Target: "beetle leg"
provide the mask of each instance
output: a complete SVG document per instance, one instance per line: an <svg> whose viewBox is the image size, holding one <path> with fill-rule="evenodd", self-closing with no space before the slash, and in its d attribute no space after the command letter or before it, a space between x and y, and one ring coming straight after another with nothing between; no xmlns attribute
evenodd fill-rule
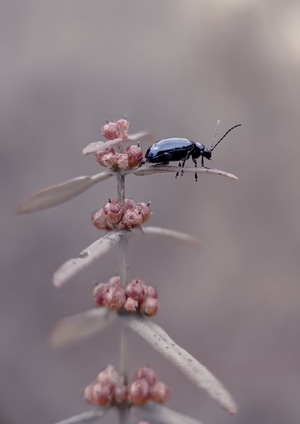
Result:
<svg viewBox="0 0 300 424"><path fill-rule="evenodd" d="M182 161L181 168L181 176L183 176L184 171L183 167L184 168L186 162L189 158L190 156L190 152L188 152L185 157Z"/></svg>
<svg viewBox="0 0 300 424"><path fill-rule="evenodd" d="M181 167L181 176L183 176L184 171L183 167L184 168L187 158L183 159L183 161Z"/></svg>
<svg viewBox="0 0 300 424"><path fill-rule="evenodd" d="M192 158L192 159L194 163L196 168L197 168L197 163L196 159ZM195 172L195 181L199 180L198 179L197 172Z"/></svg>
<svg viewBox="0 0 300 424"><path fill-rule="evenodd" d="M201 166L206 169L211 169L211 168L204 165L204 156L202 156L201 161Z"/></svg>
<svg viewBox="0 0 300 424"><path fill-rule="evenodd" d="M175 178L177 178L179 174L179 171L181 167L181 162L179 161L178 165L178 169L175 175Z"/></svg>

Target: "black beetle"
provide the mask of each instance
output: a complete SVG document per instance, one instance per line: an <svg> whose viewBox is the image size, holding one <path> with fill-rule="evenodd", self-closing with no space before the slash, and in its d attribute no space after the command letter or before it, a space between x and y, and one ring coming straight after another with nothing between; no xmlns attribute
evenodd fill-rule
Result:
<svg viewBox="0 0 300 424"><path fill-rule="evenodd" d="M196 168L197 167L197 161L195 160L201 156L201 164L204 168L204 158L210 160L211 158L212 152L219 143L225 138L227 134L235 128L242 125L238 124L232 127L215 143L218 128L220 120L218 121L212 144L209 149L199 142L195 142L184 138L168 138L160 140L150 146L145 155L146 162L147 162L159 165L166 165L173 161L179 161L179 166L181 169L181 175L183 175L183 169L187 160L188 160L191 156ZM178 171L175 175L176 179L180 172ZM197 173L195 173L195 179L197 182Z"/></svg>

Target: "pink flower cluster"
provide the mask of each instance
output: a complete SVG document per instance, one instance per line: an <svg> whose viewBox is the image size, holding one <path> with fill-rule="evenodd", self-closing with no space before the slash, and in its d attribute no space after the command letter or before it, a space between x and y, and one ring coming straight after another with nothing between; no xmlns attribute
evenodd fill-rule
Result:
<svg viewBox="0 0 300 424"><path fill-rule="evenodd" d="M130 145L126 147L126 148L124 153L117 152L111 147L107 147L103 149L98 151L95 153L96 159L99 164L108 168L114 171L131 169L135 167L140 163L143 158L143 151L139 145Z"/></svg>
<svg viewBox="0 0 300 424"><path fill-rule="evenodd" d="M143 157L143 152L139 145L129 145L125 150L125 152L115 152L114 147L106 147L100 150L95 153L96 159L100 165L104 166L114 171L131 169L139 165ZM117 121L111 122L107 122L102 128L102 133L104 137L108 140L113 140L118 138L125 142L128 138L128 134L129 124L126 119L120 119Z"/></svg>
<svg viewBox="0 0 300 424"><path fill-rule="evenodd" d="M125 119L121 119L112 122L108 122L101 128L102 134L107 140L113 140L117 138L121 138L124 141L126 141L128 137L129 122Z"/></svg>
<svg viewBox="0 0 300 424"><path fill-rule="evenodd" d="M84 399L91 403L104 406L116 403L119 404L126 401L130 404L137 405L143 404L149 400L161 403L165 402L168 398L170 393L169 387L163 382L159 381L155 372L150 367L141 367L136 370L131 383L127 386L124 377L116 371L116 369L111 365L109 365L98 374L95 380L84 389Z"/></svg>
<svg viewBox="0 0 300 424"><path fill-rule="evenodd" d="M156 314L158 310L158 294L156 288L137 278L128 283L124 289L120 285L120 276L111 277L107 283L100 283L93 289L93 296L97 306L105 306L111 309L117 310L124 309L130 312L140 311L143 315L152 316Z"/></svg>
<svg viewBox="0 0 300 424"><path fill-rule="evenodd" d="M138 227L149 219L151 215L151 211L149 205L142 202L136 202L131 199L125 199L124 204L116 200L110 200L106 203L104 207L95 211L92 216L92 221L95 226L100 229L104 229L109 230L116 229L133 228Z"/></svg>

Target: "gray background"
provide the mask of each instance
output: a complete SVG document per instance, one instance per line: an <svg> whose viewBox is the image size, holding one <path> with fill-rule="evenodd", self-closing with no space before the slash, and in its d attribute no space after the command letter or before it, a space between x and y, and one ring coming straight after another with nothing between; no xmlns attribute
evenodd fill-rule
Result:
<svg viewBox="0 0 300 424"><path fill-rule="evenodd" d="M239 406L239 414L233 417L224 412L203 393L197 390L172 366L136 337L132 337L131 372L138 365L150 364L173 389L169 406L209 423L300 423L300 370L299 309L300 234L299 165L300 1L285 0L127 1L19 1L5 0L0 3L1 60L0 75L1 274L0 315L0 424L54 422L88 409L81 398L81 389L92 380L96 372L109 362L118 365L119 330L117 325L95 337L71 348L55 352L48 343L48 335L58 319L91 308L93 280L106 281L117 270L117 249L112 252L61 290L56 290L51 283L52 273L65 260L77 254L101 234L90 223L91 212L115 196L115 181L108 180L60 207L27 216L15 216L18 202L40 188L77 176L96 174L100 169L93 157L83 157L80 152L87 143L101 139L100 129L105 120L128 116L133 131L145 129L152 131L157 139L176 136L198 140L209 146L217 118L221 119L220 135L234 124L243 123L214 152L212 165L239 175L239 183L217 176L201 175L196 185L192 173L176 180L172 174L128 178L127 195L141 201L152 201L152 225L165 226L197 235L204 245L201 254L180 245L138 238L130 244L131 277L139 276L159 287L161 310L155 321L161 324L173 338L206 365L232 392ZM117 420L113 412L103 422L112 423Z"/></svg>

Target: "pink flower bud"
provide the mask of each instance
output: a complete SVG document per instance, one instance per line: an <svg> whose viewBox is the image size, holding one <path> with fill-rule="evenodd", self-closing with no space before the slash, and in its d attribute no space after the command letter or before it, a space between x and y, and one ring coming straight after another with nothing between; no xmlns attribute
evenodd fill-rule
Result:
<svg viewBox="0 0 300 424"><path fill-rule="evenodd" d="M126 148L125 152L128 156L128 160L129 166L130 169L135 167L139 164L143 157L143 152L141 148L139 146L135 145L130 145Z"/></svg>
<svg viewBox="0 0 300 424"><path fill-rule="evenodd" d="M124 206L125 210L130 209L132 209L136 207L136 202L132 199L125 199Z"/></svg>
<svg viewBox="0 0 300 424"><path fill-rule="evenodd" d="M137 210L142 214L143 223L149 219L152 213L150 209L149 205L146 204L142 202L138 202L136 206Z"/></svg>
<svg viewBox="0 0 300 424"><path fill-rule="evenodd" d="M128 135L129 123L126 119L119 119L117 122L118 126L119 124L120 133L119 137L122 138L123 141L126 141L128 139Z"/></svg>
<svg viewBox="0 0 300 424"><path fill-rule="evenodd" d="M113 140L120 137L121 132L122 134L122 129L118 123L116 122L108 122L101 128L102 134L107 140Z"/></svg>
<svg viewBox="0 0 300 424"><path fill-rule="evenodd" d="M153 401L161 403L165 402L168 398L170 394L170 390L168 386L168 385L163 382L159 381L152 386L150 388L150 396Z"/></svg>
<svg viewBox="0 0 300 424"><path fill-rule="evenodd" d="M103 208L96 210L92 215L92 223L99 229L105 230L109 230L113 229L113 226L109 223L107 221L106 217L104 213Z"/></svg>
<svg viewBox="0 0 300 424"><path fill-rule="evenodd" d="M117 121L111 122L107 122L101 129L103 136L108 140L112 140L117 138L121 138L124 142L128 137L127 133L129 128L129 122L125 119L120 119Z"/></svg>
<svg viewBox="0 0 300 424"><path fill-rule="evenodd" d="M97 306L102 306L104 305L104 298L108 288L107 284L101 283L94 288L93 293L94 300Z"/></svg>
<svg viewBox="0 0 300 424"><path fill-rule="evenodd" d="M100 383L107 385L112 385L111 380L109 373L107 369L109 367L106 367L106 368L102 370L98 373L96 377L95 382Z"/></svg>
<svg viewBox="0 0 300 424"><path fill-rule="evenodd" d="M124 306L126 299L125 293L123 289L120 287L111 286L105 293L104 296L104 305L111 309L113 309L118 310Z"/></svg>
<svg viewBox="0 0 300 424"><path fill-rule="evenodd" d="M129 165L128 156L126 153L118 153L115 155L116 163L117 165L120 170L125 170L129 169Z"/></svg>
<svg viewBox="0 0 300 424"><path fill-rule="evenodd" d="M114 276L110 278L107 284L109 287L116 286L120 286L120 276Z"/></svg>
<svg viewBox="0 0 300 424"><path fill-rule="evenodd" d="M139 380L135 380L130 386L128 390L128 401L133 404L137 405L145 403L150 397L150 388L148 383L145 379L141 379Z"/></svg>
<svg viewBox="0 0 300 424"><path fill-rule="evenodd" d="M105 405L110 404L113 398L113 390L112 385L99 382L97 382L93 384L92 391L92 395L93 403L100 405Z"/></svg>
<svg viewBox="0 0 300 424"><path fill-rule="evenodd" d="M154 287L150 285L148 285L146 289L146 296L149 297L157 299L158 297L158 293L155 287Z"/></svg>
<svg viewBox="0 0 300 424"><path fill-rule="evenodd" d="M125 289L125 293L127 297L127 298L131 298L136 301L137 301L139 305L141 303L144 301L145 293L145 283L143 280L139 279L135 279L126 285Z"/></svg>
<svg viewBox="0 0 300 424"><path fill-rule="evenodd" d="M112 225L120 222L122 218L124 212L124 208L120 202L116 200L112 200L105 204L103 208L103 212L105 216L107 223Z"/></svg>
<svg viewBox="0 0 300 424"><path fill-rule="evenodd" d="M136 311L136 310L138 307L138 302L130 297L128 297L125 302L124 307L127 311L132 312Z"/></svg>
<svg viewBox="0 0 300 424"><path fill-rule="evenodd" d="M125 384L118 384L120 385L116 385L114 389L114 398L117 403L121 403L126 399L127 395L127 388Z"/></svg>
<svg viewBox="0 0 300 424"><path fill-rule="evenodd" d="M92 395L93 385L93 383L85 387L84 391L83 396L85 400L91 403L94 403Z"/></svg>
<svg viewBox="0 0 300 424"><path fill-rule="evenodd" d="M111 171L116 171L118 168L116 157L116 155L112 153L108 153L108 154L102 156L101 161L102 162L101 164L109 169L113 170ZM100 164L100 161L99 162Z"/></svg>
<svg viewBox="0 0 300 424"><path fill-rule="evenodd" d="M98 151L95 154L96 159L99 164L103 166L108 166L107 161L105 158L105 156L114 156L115 154L115 152L113 148L111 147L105 147L105 148Z"/></svg>
<svg viewBox="0 0 300 424"><path fill-rule="evenodd" d="M123 132L127 132L129 128L130 124L129 123L126 119L120 119L116 121L120 128Z"/></svg>
<svg viewBox="0 0 300 424"><path fill-rule="evenodd" d="M148 297L142 302L142 303L140 306L140 312L148 316L152 316L156 314L157 314L159 306L158 304L158 300L156 298Z"/></svg>
<svg viewBox="0 0 300 424"><path fill-rule="evenodd" d="M103 370L99 372L96 378L95 382L100 382L104 384L110 384L111 386L120 385L124 384L124 376L123 376L119 373L117 371L114 366L110 365L107 365Z"/></svg>
<svg viewBox="0 0 300 424"><path fill-rule="evenodd" d="M124 214L121 224L130 228L134 228L140 226L143 222L143 217L142 213L135 209L127 209Z"/></svg>
<svg viewBox="0 0 300 424"><path fill-rule="evenodd" d="M139 367L136 371L133 377L133 380L141 380L143 379L147 381L149 385L150 386L154 385L157 381L157 376L153 369L149 367Z"/></svg>

